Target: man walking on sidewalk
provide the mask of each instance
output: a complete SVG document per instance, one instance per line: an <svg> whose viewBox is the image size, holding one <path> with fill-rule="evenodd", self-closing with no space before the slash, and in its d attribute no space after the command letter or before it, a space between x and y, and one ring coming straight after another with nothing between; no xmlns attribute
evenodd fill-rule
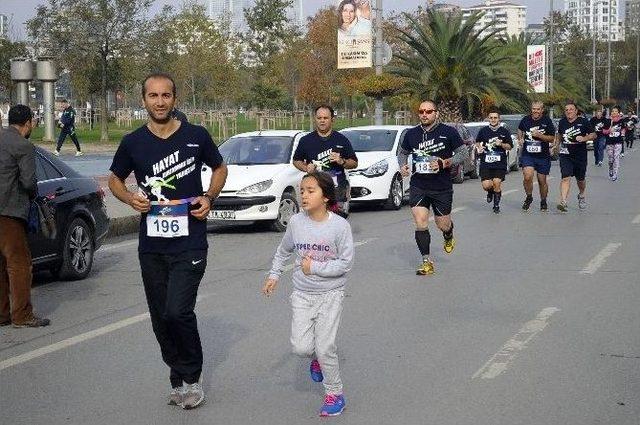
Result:
<svg viewBox="0 0 640 425"><path fill-rule="evenodd" d="M75 117L76 113L73 107L65 100L63 100L62 105L64 109L63 110L59 123L61 130L54 153L56 156L60 156L60 151L67 135L70 137L76 148L76 152L75 156L79 156L83 155L75 130Z"/></svg>
<svg viewBox="0 0 640 425"><path fill-rule="evenodd" d="M161 349L163 359L170 369L170 383L172 388L169 397L169 404L191 409L200 405L205 399L200 380L203 361L202 349L194 311L198 289L206 269L208 249L206 219L214 199L218 196L226 181L227 169L216 146L205 128L173 119L171 114L176 101L176 87L173 78L166 74L157 73L149 75L142 83L142 99L149 116L148 123L124 137L113 159L109 187L117 198L142 214L139 239L139 258L142 277L153 329ZM207 191L203 193L200 173L204 163L214 170ZM128 192L125 181L133 171L139 186L138 193Z"/></svg>
<svg viewBox="0 0 640 425"><path fill-rule="evenodd" d="M30 298L32 279L32 261L27 239L26 230L31 201L36 197L37 191L35 152L34 147L28 139L31 133L33 116L29 107L24 105L15 105L8 111L9 129L0 130L0 326L12 325L17 328L47 326L51 321L34 316Z"/></svg>

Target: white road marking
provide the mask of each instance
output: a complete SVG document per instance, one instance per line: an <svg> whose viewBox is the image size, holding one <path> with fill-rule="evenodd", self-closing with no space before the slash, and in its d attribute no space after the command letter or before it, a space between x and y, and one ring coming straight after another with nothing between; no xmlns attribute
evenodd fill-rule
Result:
<svg viewBox="0 0 640 425"><path fill-rule="evenodd" d="M134 240L126 241L122 242L113 244L103 245L97 252L109 251L123 248L134 245L138 243L138 239Z"/></svg>
<svg viewBox="0 0 640 425"><path fill-rule="evenodd" d="M76 345L80 343L112 332L123 328L149 319L149 313L144 313L105 326L37 349L5 360L0 362L0 371L29 361L66 348ZM138 241L129 241L121 243L115 244L108 247L110 249L115 249L136 243ZM369 238L354 243L354 247L362 246L378 239L379 238ZM283 272L292 271L296 264L290 264L285 266ZM196 300L198 302L210 297L208 295L199 295Z"/></svg>
<svg viewBox="0 0 640 425"><path fill-rule="evenodd" d="M94 330L66 339L58 342L5 360L0 362L0 371L29 361L66 348L76 345L80 343L117 330L149 319L149 313L146 313L128 318Z"/></svg>
<svg viewBox="0 0 640 425"><path fill-rule="evenodd" d="M452 209L451 214L460 212L465 210L468 208L465 206L461 206L463 207L459 207ZM431 215L430 214L429 221L433 222L435 217L433 216L435 215Z"/></svg>
<svg viewBox="0 0 640 425"><path fill-rule="evenodd" d="M502 193L502 196L508 195L514 193L519 192L519 190L517 189L511 189L513 190L509 190Z"/></svg>
<svg viewBox="0 0 640 425"><path fill-rule="evenodd" d="M603 266L607 258L614 254L618 248L623 244L619 243L609 243L595 256L591 260L586 266L582 269L581 274L594 274L599 268Z"/></svg>
<svg viewBox="0 0 640 425"><path fill-rule="evenodd" d="M633 219L632 224L640 224L640 214L638 215Z"/></svg>
<svg viewBox="0 0 640 425"><path fill-rule="evenodd" d="M552 315L560 310L556 306L543 309L536 318L526 323L519 331L516 335L507 341L499 351L489 359L485 365L476 372L471 379L481 378L479 379L491 379L495 378L504 372L519 352L523 350L529 342L547 326Z"/></svg>

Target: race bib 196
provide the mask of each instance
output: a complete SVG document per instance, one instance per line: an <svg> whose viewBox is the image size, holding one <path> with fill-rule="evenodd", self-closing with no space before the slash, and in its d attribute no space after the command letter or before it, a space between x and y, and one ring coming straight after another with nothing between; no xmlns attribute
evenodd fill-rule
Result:
<svg viewBox="0 0 640 425"><path fill-rule="evenodd" d="M189 236L189 207L191 199L186 200L162 202L151 202L151 208L146 219L148 237L172 238Z"/></svg>

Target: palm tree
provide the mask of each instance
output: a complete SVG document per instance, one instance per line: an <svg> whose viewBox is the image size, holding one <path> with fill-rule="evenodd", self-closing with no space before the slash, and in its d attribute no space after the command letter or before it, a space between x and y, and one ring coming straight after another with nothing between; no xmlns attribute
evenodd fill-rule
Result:
<svg viewBox="0 0 640 425"><path fill-rule="evenodd" d="M482 34L489 26L477 31L473 27L481 18L482 14L474 14L464 22L460 15L442 13L430 10L420 19L407 15L408 29L399 29L399 38L404 45L403 51L397 55L399 64L389 71L407 80L402 90L422 99L433 99L438 105L442 120L461 121L463 109L471 116L477 108L488 100L493 104L508 110L517 110L527 103L528 86L524 72L518 72L498 41L494 37L497 31L492 31Z"/></svg>

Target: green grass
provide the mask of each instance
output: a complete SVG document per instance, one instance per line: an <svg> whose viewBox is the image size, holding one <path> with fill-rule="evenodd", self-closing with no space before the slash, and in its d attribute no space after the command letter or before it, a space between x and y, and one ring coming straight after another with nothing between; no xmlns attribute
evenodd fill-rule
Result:
<svg viewBox="0 0 640 425"><path fill-rule="evenodd" d="M131 127L120 127L113 123L109 124L109 144L117 145L125 135L131 132L145 123L144 121L134 121ZM84 125L77 127L76 132L81 144L100 144L100 138L101 132L99 127L89 130L88 126ZM245 119L243 115L239 115L237 122L237 134L256 130L256 120L251 120ZM31 139L36 142L41 142L44 135L44 127L37 127L32 134ZM207 127L215 142L219 144L222 140L220 139L217 125ZM335 128L339 130L344 128L349 127L349 121L345 119L336 119ZM353 126L357 126L368 125L372 123L369 118L361 118L354 120ZM286 120L282 125L277 126L276 129L290 129L290 121ZM310 126L308 117L302 126L302 129L308 130ZM55 138L59 136L59 129L56 129ZM68 139L66 143L71 143Z"/></svg>

